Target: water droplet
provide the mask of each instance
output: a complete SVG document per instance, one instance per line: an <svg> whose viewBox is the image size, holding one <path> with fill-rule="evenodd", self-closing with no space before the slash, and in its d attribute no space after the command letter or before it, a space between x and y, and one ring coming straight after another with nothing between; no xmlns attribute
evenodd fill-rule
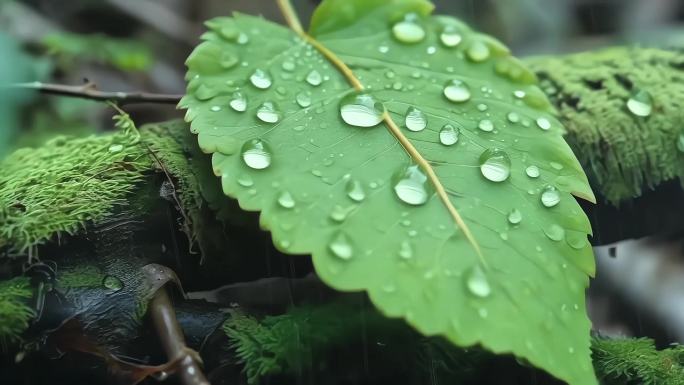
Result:
<svg viewBox="0 0 684 385"><path fill-rule="evenodd" d="M296 96L296 101L299 106L303 108L307 108L307 107L311 106L311 93L307 91L299 92Z"/></svg>
<svg viewBox="0 0 684 385"><path fill-rule="evenodd" d="M578 250L585 248L588 244L587 236L585 234L578 232L573 232L566 237L566 241L571 248Z"/></svg>
<svg viewBox="0 0 684 385"><path fill-rule="evenodd" d="M123 283L120 279L112 275L108 275L103 278L102 285L107 289L113 292L117 292L123 289L124 284Z"/></svg>
<svg viewBox="0 0 684 385"><path fill-rule="evenodd" d="M212 87L210 87L204 84L202 84L195 90L194 94L197 99L203 101L209 100L216 96L218 94L218 90Z"/></svg>
<svg viewBox="0 0 684 385"><path fill-rule="evenodd" d="M353 256L353 248L348 238L344 233L340 232L332 240L329 245L329 250L337 257L343 260L350 260Z"/></svg>
<svg viewBox="0 0 684 385"><path fill-rule="evenodd" d="M554 241L560 241L564 239L565 235L565 230L560 226L556 224L552 224L544 229L544 232L548 238Z"/></svg>
<svg viewBox="0 0 684 385"><path fill-rule="evenodd" d="M458 142L460 134L460 129L456 128L450 124L445 124L442 128L439 133L439 139L441 144L448 146L454 145Z"/></svg>
<svg viewBox="0 0 684 385"><path fill-rule="evenodd" d="M629 111L633 114L640 117L646 117L650 115L652 111L653 106L653 102L652 95L648 91L642 90L637 90L631 95L626 104Z"/></svg>
<svg viewBox="0 0 684 385"><path fill-rule="evenodd" d="M544 117L541 117L536 120L536 122L537 126L541 129L544 130L548 130L551 128L551 124L550 120Z"/></svg>
<svg viewBox="0 0 684 385"><path fill-rule="evenodd" d="M405 260L411 259L413 256L413 249L410 242L408 241L402 241L399 251L399 257Z"/></svg>
<svg viewBox="0 0 684 385"><path fill-rule="evenodd" d="M256 87L260 89L268 89L272 84L272 80L270 75L265 71L260 69L256 69L250 77L251 83Z"/></svg>
<svg viewBox="0 0 684 385"><path fill-rule="evenodd" d="M335 205L332 210L330 216L331 219L336 222L341 222L345 221L350 212L355 208L355 206L351 206L346 208L339 205Z"/></svg>
<svg viewBox="0 0 684 385"><path fill-rule="evenodd" d="M462 40L462 36L458 30L455 26L445 26L440 35L440 40L443 45L447 47L454 47L460 44Z"/></svg>
<svg viewBox="0 0 684 385"><path fill-rule="evenodd" d="M557 205L560 201L560 194L558 190L554 186L548 185L543 190L540 198L542 203L545 207L553 207Z"/></svg>
<svg viewBox="0 0 684 385"><path fill-rule="evenodd" d="M385 110L384 106L369 94L363 93L353 93L343 98L340 105L340 111L342 118L347 124L358 127L373 127L382 122Z"/></svg>
<svg viewBox="0 0 684 385"><path fill-rule="evenodd" d="M124 150L124 146L120 144L113 144L109 146L108 151L111 153L118 153Z"/></svg>
<svg viewBox="0 0 684 385"><path fill-rule="evenodd" d="M471 93L469 88L465 82L458 80L453 80L447 83L443 91L448 100L453 102L460 103L468 101L471 97Z"/></svg>
<svg viewBox="0 0 684 385"><path fill-rule="evenodd" d="M488 59L490 55L490 50L486 43L479 40L474 40L469 46L466 52L467 57L471 60L475 62L480 62L484 61Z"/></svg>
<svg viewBox="0 0 684 385"><path fill-rule="evenodd" d="M491 288L486 276L484 272L480 266L476 264L476 266L472 268L468 274L466 282L467 287L469 292L477 297L484 298L488 297L491 293Z"/></svg>
<svg viewBox="0 0 684 385"><path fill-rule="evenodd" d="M235 92L232 97L231 101L229 103L230 107L235 111L239 112L243 112L246 111L247 107L247 99L245 95L241 92Z"/></svg>
<svg viewBox="0 0 684 385"><path fill-rule="evenodd" d="M277 123L280 119L280 112L275 104L275 103L267 101L262 104L258 109L256 114L258 118L262 121L266 123L272 123L270 124Z"/></svg>
<svg viewBox="0 0 684 385"><path fill-rule="evenodd" d="M219 106L213 106L209 109L213 112L217 112L221 111L221 107Z"/></svg>
<svg viewBox="0 0 684 385"><path fill-rule="evenodd" d="M515 124L516 122L517 124L520 120L520 115L515 112L510 112L507 116L508 121Z"/></svg>
<svg viewBox="0 0 684 385"><path fill-rule="evenodd" d="M427 181L427 177L417 165L413 165L406 168L395 174L394 178L395 182L394 187L394 191L401 201L411 205L421 205L428 201L429 195L429 185Z"/></svg>
<svg viewBox="0 0 684 385"><path fill-rule="evenodd" d="M436 47L432 46L429 46L426 50L426 52L428 55L432 55L436 53L437 51Z"/></svg>
<svg viewBox="0 0 684 385"><path fill-rule="evenodd" d="M240 185L244 187L250 187L254 185L254 183L252 179L249 175L245 174L238 177L237 182Z"/></svg>
<svg viewBox="0 0 684 385"><path fill-rule="evenodd" d="M538 178L540 175L540 171L538 167L534 165L531 165L527 167L525 171L527 176L531 178Z"/></svg>
<svg viewBox="0 0 684 385"><path fill-rule="evenodd" d="M502 182L508 179L510 175L511 161L507 153L500 149L492 148L484 151L479 158L481 172L484 177L493 182Z"/></svg>
<svg viewBox="0 0 684 385"><path fill-rule="evenodd" d="M385 45L383 45L378 47L378 51L381 53L387 53L389 51L389 47Z"/></svg>
<svg viewBox="0 0 684 385"><path fill-rule="evenodd" d="M366 195L362 185L358 180L350 179L346 184L345 189L348 197L354 201L359 202L363 201L365 199Z"/></svg>
<svg viewBox="0 0 684 385"><path fill-rule="evenodd" d="M426 35L424 28L420 25L418 15L410 13L405 16L403 20L396 23L392 28L393 36L399 41L403 43L413 44L422 41Z"/></svg>
<svg viewBox="0 0 684 385"><path fill-rule="evenodd" d="M557 162L550 162L549 165L554 169L559 171L563 169L564 167L563 165Z"/></svg>
<svg viewBox="0 0 684 385"><path fill-rule="evenodd" d="M248 35L244 33L240 33L237 38L236 42L241 45L244 45L248 43L249 41L249 37Z"/></svg>
<svg viewBox="0 0 684 385"><path fill-rule="evenodd" d="M233 68L240 60L239 56L236 54L232 52L226 51L221 56L219 64L220 64L222 68L227 69Z"/></svg>
<svg viewBox="0 0 684 385"><path fill-rule="evenodd" d="M259 139L253 139L245 143L242 148L242 157L245 164L251 168L259 170L264 169L270 166L272 161L272 152L269 145L266 142Z"/></svg>
<svg viewBox="0 0 684 385"><path fill-rule="evenodd" d="M488 119L482 119L478 124L478 128L483 131L486 132L492 132L494 129L494 125L492 121Z"/></svg>
<svg viewBox="0 0 684 385"><path fill-rule="evenodd" d="M295 70L296 69L296 65L293 61L289 60L287 60L282 63L282 69L288 72L291 72Z"/></svg>
<svg viewBox="0 0 684 385"><path fill-rule="evenodd" d="M322 83L323 79L322 75L317 70L313 70L307 75L306 80L306 82L313 86L318 86Z"/></svg>
<svg viewBox="0 0 684 385"><path fill-rule="evenodd" d="M522 220L522 214L519 209L514 209L509 212L508 216L508 220L510 223L515 225L520 223Z"/></svg>
<svg viewBox="0 0 684 385"><path fill-rule="evenodd" d="M424 130L427 126L427 118L425 114L420 110L414 107L409 107L406 113L405 120L405 125L410 131L417 132Z"/></svg>
<svg viewBox="0 0 684 385"><path fill-rule="evenodd" d="M278 197L277 201L280 206L284 208L289 209L293 208L296 204L294 198L291 193L287 191L283 191Z"/></svg>
<svg viewBox="0 0 684 385"><path fill-rule="evenodd" d="M481 103L477 105L477 107L478 111L482 112L487 111L488 107L486 104Z"/></svg>

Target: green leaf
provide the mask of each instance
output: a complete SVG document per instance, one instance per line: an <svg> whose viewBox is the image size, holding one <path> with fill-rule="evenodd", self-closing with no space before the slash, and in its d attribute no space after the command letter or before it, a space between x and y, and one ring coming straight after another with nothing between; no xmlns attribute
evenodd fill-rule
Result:
<svg viewBox="0 0 684 385"><path fill-rule="evenodd" d="M495 39L474 32L456 18L427 16L428 2L415 0L379 1L324 1L312 19L314 37L297 35L285 27L258 18L240 14L207 22L210 30L188 60L188 91L181 104L203 151L213 154L213 172L221 177L224 193L237 199L244 210L261 211L261 227L271 231L276 247L289 254L311 254L319 277L340 291L367 291L374 304L388 316L401 317L426 335L442 335L461 347L479 343L493 352L514 354L572 384L596 384L590 361L589 321L585 313L584 291L594 270L593 254L587 241L590 225L571 193L594 200L580 165L562 138L563 129L543 93L535 86L535 77ZM418 12L414 18L403 19L406 11ZM367 90L360 96L351 85Z"/></svg>

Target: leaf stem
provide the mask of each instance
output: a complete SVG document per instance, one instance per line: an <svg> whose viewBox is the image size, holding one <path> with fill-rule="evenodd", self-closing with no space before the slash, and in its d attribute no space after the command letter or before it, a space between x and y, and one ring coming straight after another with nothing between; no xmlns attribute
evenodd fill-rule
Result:
<svg viewBox="0 0 684 385"><path fill-rule="evenodd" d="M290 0L277 0L277 3L287 23L293 31L294 31L299 35L305 35L305 32L300 21L298 16L291 3Z"/></svg>
<svg viewBox="0 0 684 385"><path fill-rule="evenodd" d="M168 94L159 94L143 92L134 92L130 93L124 92L111 92L99 91L94 83L87 83L83 85L77 86L33 82L31 83L19 83L13 84L0 88L13 89L21 89L34 90L40 93L45 94L64 96L99 101L111 101L121 105L139 103L176 104L180 101L182 95Z"/></svg>

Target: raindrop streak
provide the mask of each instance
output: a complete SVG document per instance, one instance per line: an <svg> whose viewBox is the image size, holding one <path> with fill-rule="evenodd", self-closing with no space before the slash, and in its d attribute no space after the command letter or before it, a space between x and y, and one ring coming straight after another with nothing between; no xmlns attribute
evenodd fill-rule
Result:
<svg viewBox="0 0 684 385"><path fill-rule="evenodd" d="M447 83L443 91L447 99L453 102L462 103L468 101L471 97L471 93L469 88L466 83L456 79Z"/></svg>
<svg viewBox="0 0 684 385"><path fill-rule="evenodd" d="M301 92L296 95L296 101L299 106L303 108L307 108L307 107L311 106L311 94L312 93L304 91L306 92Z"/></svg>
<svg viewBox="0 0 684 385"><path fill-rule="evenodd" d="M268 73L260 69L256 69L252 75L250 76L250 80L252 84L256 87L260 89L268 89L272 84L272 79Z"/></svg>
<svg viewBox="0 0 684 385"><path fill-rule="evenodd" d="M268 144L260 139L254 139L245 143L242 148L242 158L246 165L253 169L262 170L260 169L265 169L271 165L272 159L272 153Z"/></svg>
<svg viewBox="0 0 684 385"><path fill-rule="evenodd" d="M405 125L410 131L417 132L424 130L427 126L427 118L425 114L420 110L414 107L409 107L406 113L405 120Z"/></svg>
<svg viewBox="0 0 684 385"><path fill-rule="evenodd" d="M480 62L484 61L488 59L490 55L490 50L488 46L482 41L477 40L472 42L468 48L466 54L470 60L476 62Z"/></svg>
<svg viewBox="0 0 684 385"><path fill-rule="evenodd" d="M634 115L641 117L646 117L650 115L652 111L653 103L652 95L648 91L642 90L638 90L632 94L626 103L628 110Z"/></svg>
<svg viewBox="0 0 684 385"><path fill-rule="evenodd" d="M337 257L343 260L350 260L353 256L353 248L347 236L343 233L338 233L333 239L329 245L330 251Z"/></svg>
<svg viewBox="0 0 684 385"><path fill-rule="evenodd" d="M398 253L400 258L407 260L412 258L413 256L413 250L411 245L409 241L403 241L400 246L399 253Z"/></svg>
<svg viewBox="0 0 684 385"><path fill-rule="evenodd" d="M444 46L449 47L454 47L460 44L462 40L462 37L455 26L445 26L440 36L440 40Z"/></svg>
<svg viewBox="0 0 684 385"><path fill-rule="evenodd" d="M560 226L556 224L552 224L544 229L544 232L548 238L554 241L560 241L564 239L565 237L565 230Z"/></svg>
<svg viewBox="0 0 684 385"><path fill-rule="evenodd" d="M296 204L296 203L291 193L287 191L283 191L279 196L277 200L278 204L282 207L288 209L289 209L293 208Z"/></svg>
<svg viewBox="0 0 684 385"><path fill-rule="evenodd" d="M108 275L103 278L102 285L107 289L113 292L117 292L121 290L124 286L122 281L118 278L114 276L110 275Z"/></svg>
<svg viewBox="0 0 684 385"><path fill-rule="evenodd" d="M536 122L537 126L541 129L547 131L545 130L549 130L551 127L551 123L548 118L542 117L541 117L536 120Z"/></svg>
<svg viewBox="0 0 684 385"><path fill-rule="evenodd" d="M485 150L481 155L479 159L480 165L480 171L485 178L493 182L502 182L508 179L510 175L511 161L507 153L499 149L494 148Z"/></svg>
<svg viewBox="0 0 684 385"><path fill-rule="evenodd" d="M270 124L277 123L280 119L280 112L277 107L273 102L269 102L267 101L262 104L258 109L256 114L258 118L262 121L266 123L272 123Z"/></svg>
<svg viewBox="0 0 684 385"><path fill-rule="evenodd" d="M545 207L553 207L557 205L560 201L560 194L554 186L548 185L543 190L540 198L542 203Z"/></svg>
<svg viewBox="0 0 684 385"><path fill-rule="evenodd" d="M494 125L492 121L488 119L483 119L478 123L478 127L481 131L488 132L492 132L494 129Z"/></svg>
<svg viewBox="0 0 684 385"><path fill-rule="evenodd" d="M454 145L458 142L460 134L460 130L449 124L445 124L442 128L439 133L439 139L441 144L448 146Z"/></svg>
<svg viewBox="0 0 684 385"><path fill-rule="evenodd" d="M306 79L307 83L308 83L313 86L318 86L322 83L323 79L322 75L316 70L312 70L307 76Z"/></svg>
<svg viewBox="0 0 684 385"><path fill-rule="evenodd" d="M393 36L399 41L403 43L414 44L422 41L426 35L425 31L418 21L419 17L413 13L408 13L402 21L396 23L392 28Z"/></svg>
<svg viewBox="0 0 684 385"><path fill-rule="evenodd" d="M531 178L538 178L540 175L540 171L538 167L534 165L530 165L532 166L528 166L525 171L527 176Z"/></svg>
<svg viewBox="0 0 684 385"><path fill-rule="evenodd" d="M477 265L471 269L468 275L466 283L468 291L473 295L479 297L484 298L488 297L491 293L491 288L486 276L484 272L479 265Z"/></svg>
<svg viewBox="0 0 684 385"><path fill-rule="evenodd" d="M360 182L356 180L350 179L346 184L345 189L348 197L354 201L359 202L363 201L366 195L363 187Z"/></svg>
<svg viewBox="0 0 684 385"><path fill-rule="evenodd" d="M340 109L341 117L347 124L358 127L372 127L377 126L382 121L385 110L384 106L369 94L363 93L354 93L345 97L341 100Z"/></svg>
<svg viewBox="0 0 684 385"><path fill-rule="evenodd" d="M417 165L413 165L406 168L395 175L394 191L401 201L411 205L421 205L427 202L429 195L428 190L427 177Z"/></svg>
<svg viewBox="0 0 684 385"><path fill-rule="evenodd" d="M522 220L522 214L518 209L514 209L509 212L508 216L508 220L510 223L515 225L520 223Z"/></svg>
<svg viewBox="0 0 684 385"><path fill-rule="evenodd" d="M245 95L241 92L235 92L232 97L231 101L229 103L230 107L235 111L239 112L243 112L246 111L247 107L247 100Z"/></svg>

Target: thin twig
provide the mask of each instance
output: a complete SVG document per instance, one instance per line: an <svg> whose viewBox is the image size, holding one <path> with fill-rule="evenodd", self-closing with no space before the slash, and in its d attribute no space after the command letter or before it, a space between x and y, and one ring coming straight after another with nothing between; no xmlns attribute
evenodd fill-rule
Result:
<svg viewBox="0 0 684 385"><path fill-rule="evenodd" d="M168 295L166 287L161 287L155 294L150 303L149 313L165 352L170 362L177 362L177 367L176 372L181 384L186 385L210 385L201 368L201 360L197 352L187 347L185 343L183 333L177 320L173 306Z"/></svg>
<svg viewBox="0 0 684 385"><path fill-rule="evenodd" d="M169 94L159 94L143 92L111 92L99 91L93 83L88 83L83 85L77 86L33 82L31 83L19 83L6 86L6 88L13 89L19 89L34 90L40 93L86 99L98 101L110 101L115 102L120 105L140 103L173 104L178 104L183 95Z"/></svg>

